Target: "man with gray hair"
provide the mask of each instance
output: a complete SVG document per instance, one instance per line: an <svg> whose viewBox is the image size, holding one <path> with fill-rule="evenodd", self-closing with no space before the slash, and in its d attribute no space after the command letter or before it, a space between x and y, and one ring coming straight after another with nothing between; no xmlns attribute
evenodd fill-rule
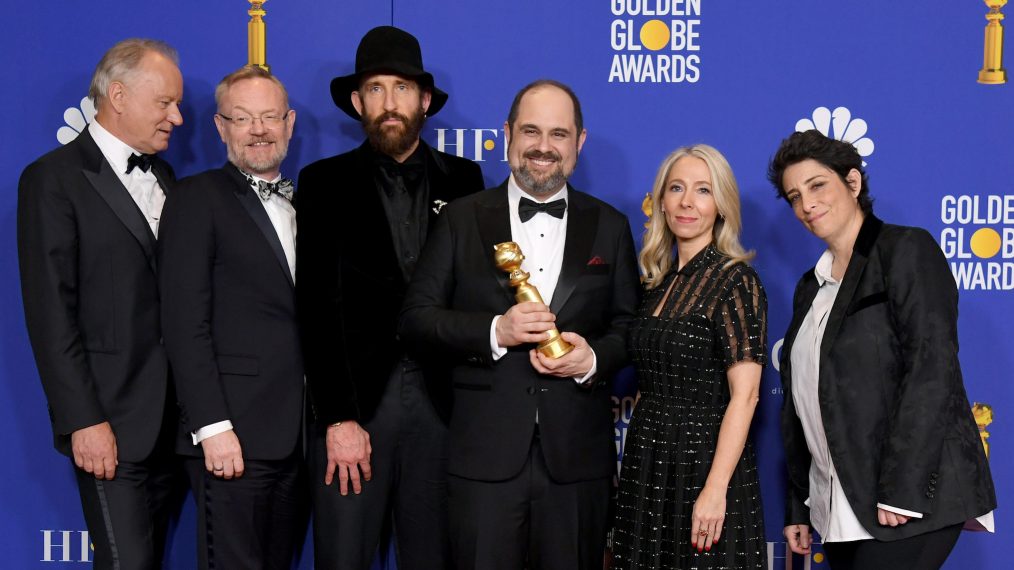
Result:
<svg viewBox="0 0 1014 570"><path fill-rule="evenodd" d="M178 415L161 338L155 248L163 202L175 179L171 167L154 154L167 149L172 129L181 125L182 79L175 50L161 40L127 39L114 45L98 63L89 92L98 110L92 123L74 141L41 157L24 170L19 183L17 237L22 290L27 327L48 404L56 449L72 458L90 538L94 545L94 568L155 568L161 565L168 520L178 497L179 470L172 450Z"/></svg>

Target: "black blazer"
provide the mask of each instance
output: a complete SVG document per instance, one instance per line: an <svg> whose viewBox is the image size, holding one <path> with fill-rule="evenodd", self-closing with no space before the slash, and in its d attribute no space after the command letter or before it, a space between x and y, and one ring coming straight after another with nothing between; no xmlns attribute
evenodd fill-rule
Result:
<svg viewBox="0 0 1014 570"><path fill-rule="evenodd" d="M539 375L531 366L528 353L531 344L514 347L500 360L492 361L489 338L492 319L516 303L504 271L496 268L493 258L494 245L511 239L506 182L499 187L462 199L449 206L429 238L406 297L400 325L401 336L448 362L455 401L451 419L449 472L458 476L485 481L505 480L519 473L527 459L538 410L542 448L551 477L563 483L613 476L616 456L611 398L612 377L627 361L625 342L627 328L635 313L640 289L630 228L626 217L605 203L569 187L566 243L560 276L550 307L557 317L557 328L584 336L596 353L598 372L591 386L582 386L571 380Z"/></svg>
<svg viewBox="0 0 1014 570"><path fill-rule="evenodd" d="M398 314L406 288L395 251L387 217L374 177L368 142L357 149L310 164L300 171L296 201L299 232L297 239L297 295L307 373L307 380L317 421L322 426L345 420L368 421L376 410L394 364L405 350L396 334ZM446 203L484 188L480 166L468 160L440 152L419 141L426 151L426 173L429 191L430 231ZM424 368L430 396L438 412L446 419L451 393L444 383L437 383L430 367Z"/></svg>
<svg viewBox="0 0 1014 570"><path fill-rule="evenodd" d="M895 540L942 528L986 513L997 506L993 483L962 381L957 352L957 289L942 252L928 232L918 228L889 225L869 214L862 226L821 341L819 392L821 412L832 459L849 502L862 526L878 540ZM791 353L795 336L819 288L812 268L798 282L793 301L793 316L780 357L784 397L782 425L790 481L785 524L809 524L808 508L802 503L808 498L809 453L792 398ZM876 517L877 503L922 513L924 517L897 527L881 526Z"/></svg>
<svg viewBox="0 0 1014 570"><path fill-rule="evenodd" d="M109 420L117 439L118 459L139 462L151 453L163 421L168 382L166 357L160 341L159 302L156 272L155 239L144 217L87 130L70 143L41 157L25 169L19 182L18 215L18 249L23 301L28 331L48 403L55 447L66 456L71 454L70 433ZM170 196L175 176L167 163L156 158L152 168L163 190Z"/></svg>
<svg viewBox="0 0 1014 570"><path fill-rule="evenodd" d="M233 165L184 179L166 202L160 228L159 253L165 345L172 365L180 406L181 427L176 450L195 457L203 454L201 446L194 446L190 433L215 422L230 419L241 444L244 458L263 460L286 459L296 448L300 436L304 389L303 368L296 322L293 280L279 240L260 199Z"/></svg>

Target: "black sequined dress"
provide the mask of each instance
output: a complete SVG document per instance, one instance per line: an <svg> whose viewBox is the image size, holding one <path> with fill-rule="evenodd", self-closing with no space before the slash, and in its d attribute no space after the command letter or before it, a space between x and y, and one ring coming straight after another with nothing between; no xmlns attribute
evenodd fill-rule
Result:
<svg viewBox="0 0 1014 570"><path fill-rule="evenodd" d="M690 543L693 505L709 474L723 417L730 398L726 370L733 364L747 359L764 365L766 340L766 298L758 276L750 266L740 263L724 269L726 258L710 245L679 270L671 270L660 285L646 293L640 312L629 333L628 346L636 368L640 395L626 438L615 521L614 558L616 569L766 569L766 546L756 462L753 444L749 439L728 485L726 515L720 540L709 551L699 553ZM658 316L652 316L665 298Z"/></svg>

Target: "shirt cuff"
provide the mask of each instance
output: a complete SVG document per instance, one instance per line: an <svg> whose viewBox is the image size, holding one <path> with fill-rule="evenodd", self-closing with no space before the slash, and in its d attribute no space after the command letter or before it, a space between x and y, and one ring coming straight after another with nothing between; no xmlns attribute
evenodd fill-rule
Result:
<svg viewBox="0 0 1014 570"><path fill-rule="evenodd" d="M595 354L594 350L589 347L589 349L592 353L593 357L593 362L590 369L584 376L580 377L572 377L578 384L584 384L588 383L591 379L597 372L597 357Z"/></svg>
<svg viewBox="0 0 1014 570"><path fill-rule="evenodd" d="M496 334L496 326L502 315L498 315L493 318L490 328L489 339L492 357L493 361L497 361L505 355L506 355L508 351L505 347L500 347L497 341Z"/></svg>
<svg viewBox="0 0 1014 570"><path fill-rule="evenodd" d="M877 503L877 508L881 509L912 518L923 518L923 514L887 505L881 503Z"/></svg>
<svg viewBox="0 0 1014 570"><path fill-rule="evenodd" d="M233 429L233 426L230 420L225 420L202 427L195 432L191 433L194 446L199 444L204 440L216 435L220 434Z"/></svg>

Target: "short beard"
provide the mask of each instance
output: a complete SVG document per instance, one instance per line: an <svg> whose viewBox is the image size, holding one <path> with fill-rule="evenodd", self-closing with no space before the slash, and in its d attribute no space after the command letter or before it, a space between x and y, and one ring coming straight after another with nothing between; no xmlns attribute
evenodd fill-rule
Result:
<svg viewBox="0 0 1014 570"><path fill-rule="evenodd" d="M547 195L560 189L566 182L568 178L560 166L561 157L554 152L543 153L535 150L525 153L523 159L551 158L556 160L557 167L547 178L540 180L528 169L524 161L517 167L512 167L511 170L518 184L524 189L535 195Z"/></svg>
<svg viewBox="0 0 1014 570"><path fill-rule="evenodd" d="M238 156L233 151L232 146L227 146L227 150L228 160L238 168L246 173L256 175L278 169L287 155L288 141L283 141L274 140L276 151L273 157L266 159L262 162L252 162L244 156Z"/></svg>
<svg viewBox="0 0 1014 570"><path fill-rule="evenodd" d="M371 120L364 118L362 122L363 128L373 149L388 156L397 157L409 151L418 142L426 116L421 106L419 110L411 116L406 116L392 111L384 113ZM403 125L402 129L384 127L383 122L391 118L401 119Z"/></svg>

